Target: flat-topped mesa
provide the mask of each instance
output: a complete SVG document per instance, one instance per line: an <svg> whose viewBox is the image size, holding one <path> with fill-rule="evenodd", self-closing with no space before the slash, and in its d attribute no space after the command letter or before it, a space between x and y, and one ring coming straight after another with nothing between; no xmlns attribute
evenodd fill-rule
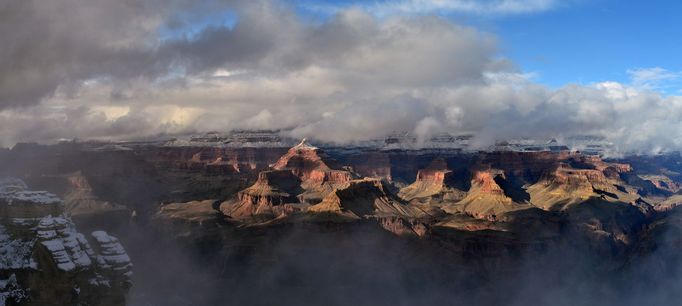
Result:
<svg viewBox="0 0 682 306"><path fill-rule="evenodd" d="M609 163L602 161L598 156L588 156L580 155L572 158L564 162L560 162L553 170L546 172L538 183L549 185L567 190L586 190L590 191L594 188L603 190L610 189L615 189L611 183L620 180L620 174L629 172L632 170L629 164Z"/></svg>
<svg viewBox="0 0 682 306"><path fill-rule="evenodd" d="M445 183L446 176L449 176L452 172L448 167L446 161L441 158L436 158L430 163L428 167L419 170L417 174L416 181L420 181L431 182L437 184L441 184Z"/></svg>
<svg viewBox="0 0 682 306"><path fill-rule="evenodd" d="M557 184L564 186L570 189L580 186L585 185L591 186L595 184L606 184L607 180L606 175L602 171L594 169L575 169L570 167L565 164L561 164L555 171L551 173L551 182Z"/></svg>
<svg viewBox="0 0 682 306"><path fill-rule="evenodd" d="M222 203L220 207L221 211L226 215L236 219L248 219L257 216L266 216L273 217L285 212L285 205L299 202L297 196L304 191L300 186L300 178L296 176L289 170L260 171L257 181L251 186L239 192L236 200Z"/></svg>
<svg viewBox="0 0 682 306"><path fill-rule="evenodd" d="M415 200L416 202L423 203L430 202L432 198L436 198L440 201L460 201L464 196L466 192L454 186L455 180L453 171L449 169L445 160L440 157L432 161L430 165L423 169L418 170L415 182L401 189L398 195L403 199L409 201Z"/></svg>
<svg viewBox="0 0 682 306"><path fill-rule="evenodd" d="M598 156L588 156L580 154L574 154L568 159L561 162L553 168L546 171L536 183L529 186L527 190L531 196L533 205L546 210L563 210L576 204L584 202L591 198L607 198L640 206L639 196L635 188L629 187L621 178L621 174L632 171L631 167L626 164L604 162Z"/></svg>
<svg viewBox="0 0 682 306"><path fill-rule="evenodd" d="M453 172L451 170L431 169L420 169L417 174L416 181L428 182L436 184L443 184L447 176Z"/></svg>

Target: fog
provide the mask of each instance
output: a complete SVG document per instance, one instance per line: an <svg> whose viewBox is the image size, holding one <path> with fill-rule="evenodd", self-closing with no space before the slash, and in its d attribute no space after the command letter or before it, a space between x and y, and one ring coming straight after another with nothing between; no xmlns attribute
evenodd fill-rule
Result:
<svg viewBox="0 0 682 306"><path fill-rule="evenodd" d="M60 146L26 148L0 163L0 175L21 177L32 187L62 194L68 190L64 175L80 170L87 177L99 199L122 204L138 212L137 217L122 221L99 217L95 223L75 217L78 232L86 233L96 230L105 230L120 239L134 264L133 285L128 295L128 305L349 305L412 305L416 304L513 305L674 305L681 298L680 239L681 209L655 214L642 227L639 210L622 202L601 205L603 215L590 209L590 203L577 204L575 217L562 220L560 236L540 239L531 233L517 236L505 231L461 231L433 225L431 235L421 239L397 236L381 227L376 221L368 220L351 223L297 223L274 226L237 227L226 220L192 225L186 220L173 223L161 218L154 218L161 202L173 199L172 190L182 189L183 182L171 180L172 172L156 172L136 154L127 151L107 152L81 152L76 145L64 144ZM653 168L672 167L678 161L679 155L663 162L651 158L637 162L636 166ZM614 243L619 230L634 238L628 246ZM580 230L579 222L595 223L592 239ZM193 195L198 198L210 197L207 192ZM522 223L509 228L526 229ZM620 212L614 206L625 206Z"/></svg>
<svg viewBox="0 0 682 306"><path fill-rule="evenodd" d="M187 238L175 242L167 232L154 234L136 230L133 238L125 241L130 254L136 262L134 286L129 296L129 305L319 305L412 305L416 304L477 305L672 305L679 299L680 270L675 263L679 257L672 244L662 244L656 252L619 258L601 254L569 237L537 249L508 246L497 256L496 241L483 239L476 241L477 253L469 256L439 243L439 239L423 241L400 238L369 224L339 226L334 229L327 225L300 225L284 228L268 228L266 234L224 230L218 235L199 241Z"/></svg>

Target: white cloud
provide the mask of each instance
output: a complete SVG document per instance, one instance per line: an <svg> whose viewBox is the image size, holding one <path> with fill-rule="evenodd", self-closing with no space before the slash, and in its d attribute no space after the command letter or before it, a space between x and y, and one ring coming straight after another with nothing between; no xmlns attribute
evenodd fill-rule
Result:
<svg viewBox="0 0 682 306"><path fill-rule="evenodd" d="M634 86L646 89L667 91L669 89L681 90L682 84L682 71L678 72L672 71L659 67L653 67L649 68L641 68L631 69L627 71L628 75L629 75Z"/></svg>
<svg viewBox="0 0 682 306"><path fill-rule="evenodd" d="M351 3L353 6L360 7L380 17L396 15L397 14L433 14L464 13L484 15L501 15L524 14L548 11L567 3L556 0L402 0L392 1L384 0L386 1L358 2ZM311 10L328 12L334 12L341 8L337 4L319 4L319 2L314 2L304 1L303 7Z"/></svg>
<svg viewBox="0 0 682 306"><path fill-rule="evenodd" d="M146 39L118 37L116 51L122 44L132 44L148 61L116 61L89 69L87 74L57 65L52 67L54 74L62 76L51 94L42 99L16 107L0 109L0 145L10 145L18 141L52 141L62 138L128 139L155 135L242 128L289 129L292 136L342 143L380 137L392 132L411 131L423 139L436 132L476 133L479 144L514 137L558 137L579 134L603 135L624 150L682 149L682 97L661 95L638 85L609 82L586 86L570 85L555 91L534 82L533 75L519 72L498 54L495 36L431 16L378 18L359 9L344 10L327 21L317 24L306 23L285 8L264 1L242 7L238 21L229 27L210 28L197 32L191 37L160 43L152 49L143 49ZM642 82L671 79L665 70L631 70L633 78ZM22 61L26 76L40 69L40 61ZM78 62L67 53L56 52L47 59L56 61L62 55L75 62L75 68L92 63ZM28 81L26 89L33 92L35 84ZM109 73L110 69L120 69L118 73Z"/></svg>

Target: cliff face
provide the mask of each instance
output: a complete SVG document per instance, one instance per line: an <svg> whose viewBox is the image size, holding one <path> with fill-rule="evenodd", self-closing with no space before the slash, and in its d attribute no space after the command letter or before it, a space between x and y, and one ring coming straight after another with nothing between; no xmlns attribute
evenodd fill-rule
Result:
<svg viewBox="0 0 682 306"><path fill-rule="evenodd" d="M155 147L143 152L145 159L161 168L184 170L216 175L228 175L238 173L244 173L255 172L266 169L271 164L275 162L287 150L283 148L223 148L201 147Z"/></svg>
<svg viewBox="0 0 682 306"><path fill-rule="evenodd" d="M398 195L402 198L413 203L428 204L455 202L459 201L464 198L467 190L462 190L467 187L457 182L454 171L449 169L445 160L441 158L437 158L427 167L418 171L415 182L401 189Z"/></svg>
<svg viewBox="0 0 682 306"><path fill-rule="evenodd" d="M124 206L118 204L100 200L94 193L92 188L86 177L80 172L76 172L67 176L70 188L68 192L64 196L64 202L66 211L73 216L82 215L108 215L113 218L125 218L131 215L129 210Z"/></svg>
<svg viewBox="0 0 682 306"><path fill-rule="evenodd" d="M69 216L65 214L63 202L54 195L46 192L28 191L23 183L15 179L4 179L0 184L0 209L3 217L0 221L0 279L8 281L4 293L9 304L19 302L28 305L124 305L126 293L131 286L132 264L124 249L115 239L104 232L94 232L91 237L78 232L75 225Z"/></svg>

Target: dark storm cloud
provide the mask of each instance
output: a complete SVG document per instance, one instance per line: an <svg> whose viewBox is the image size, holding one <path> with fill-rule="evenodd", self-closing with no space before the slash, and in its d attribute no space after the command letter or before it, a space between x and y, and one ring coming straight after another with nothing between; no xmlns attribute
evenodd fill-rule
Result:
<svg viewBox="0 0 682 306"><path fill-rule="evenodd" d="M52 95L59 86L76 86L83 80L105 77L120 80L125 80L142 76L153 78L166 74L173 68L173 58L164 57L159 48L163 43L159 38L159 31L191 25L200 16L213 10L222 11L244 7L234 1L140 0L111 1L105 0L61 0L47 1L27 0L23 1L3 1L0 5L0 36L2 40L0 47L0 109L13 106L25 106L39 103L41 99Z"/></svg>
<svg viewBox="0 0 682 306"><path fill-rule="evenodd" d="M133 64L149 61L149 55L139 48L140 42L153 37L144 35L147 24L144 12L150 9L143 3L136 3L132 1L71 1L67 0L47 1L7 1L0 5L0 32L3 42L0 48L0 107L36 104L44 97L53 93L60 84L66 84L102 74L124 77L130 73L119 63L128 63Z"/></svg>

